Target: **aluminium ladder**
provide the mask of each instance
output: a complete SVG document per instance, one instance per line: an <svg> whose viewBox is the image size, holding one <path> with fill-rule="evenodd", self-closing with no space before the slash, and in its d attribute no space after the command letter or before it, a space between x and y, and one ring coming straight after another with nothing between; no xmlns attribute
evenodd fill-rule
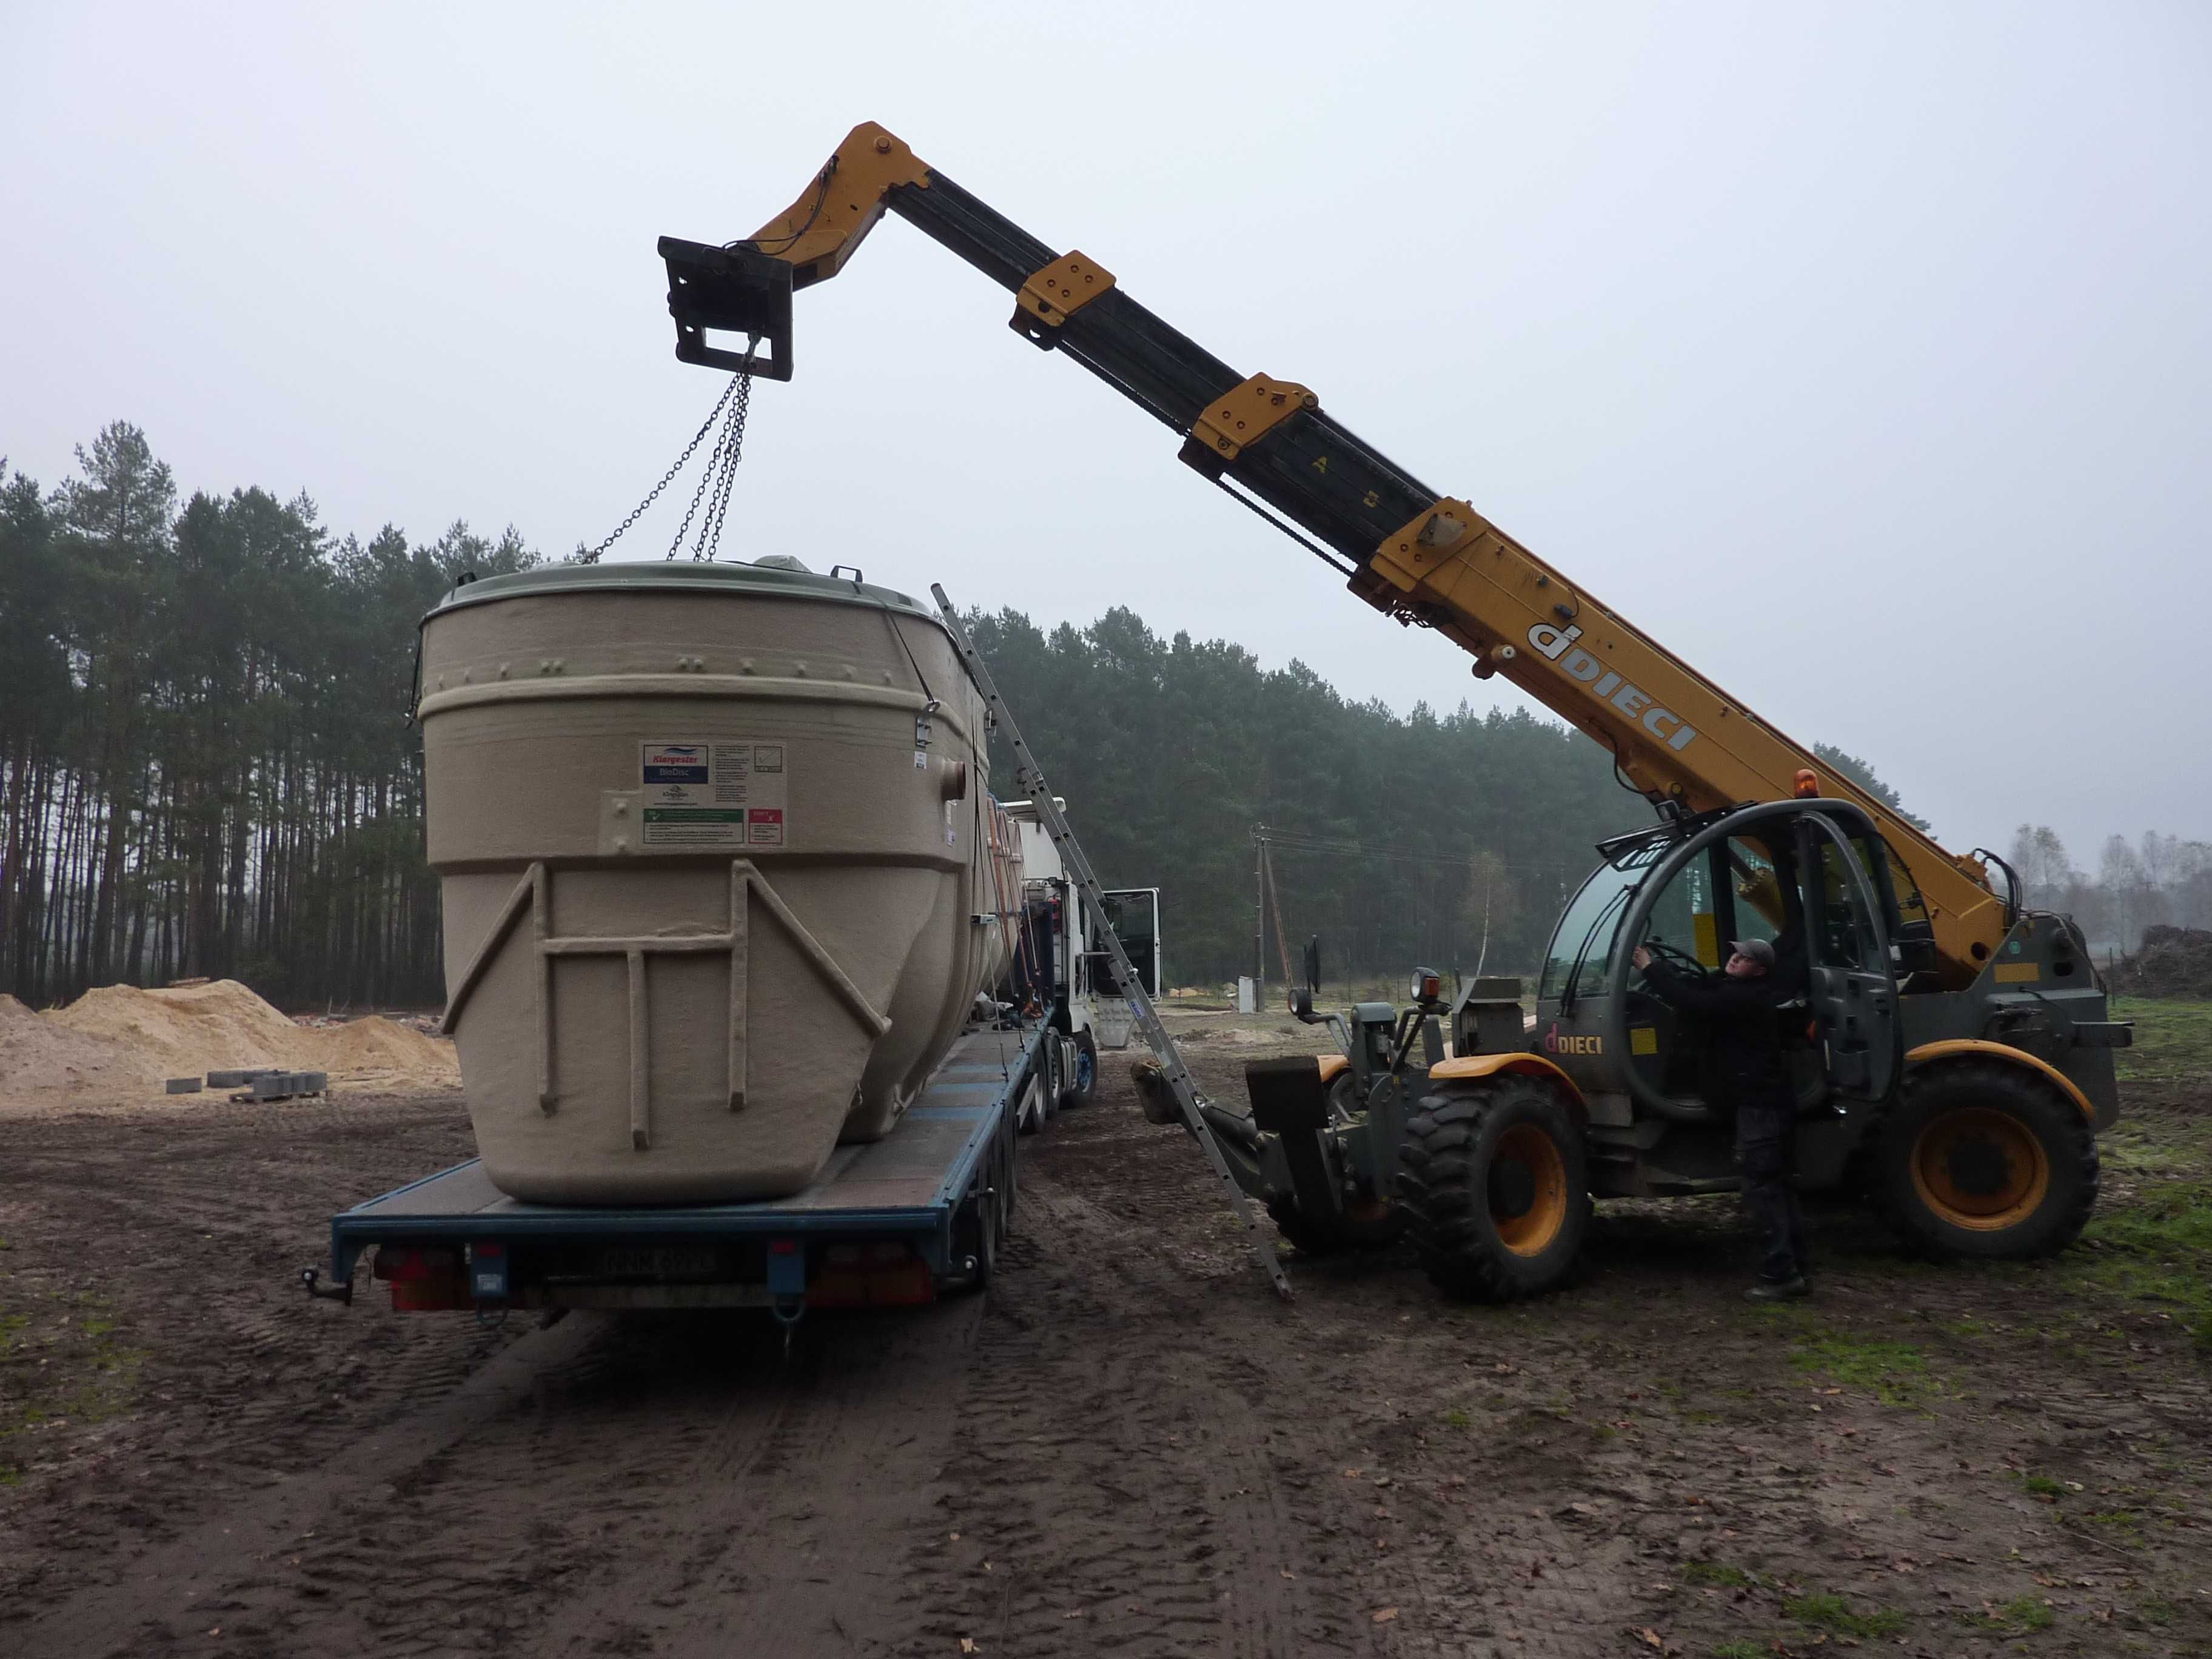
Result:
<svg viewBox="0 0 2212 1659"><path fill-rule="evenodd" d="M1294 1292L1273 1251L1256 1225L1249 1200L1236 1182L1202 1114L1191 1077L1109 921L1097 878L992 678L941 585L933 584L931 591L957 649L991 715L1010 742L1016 763L1016 784L1036 805L1040 821L1057 847L1107 945L1137 1021L1161 1064L1188 1128L1202 1146L1275 1291L1286 1301Z"/></svg>

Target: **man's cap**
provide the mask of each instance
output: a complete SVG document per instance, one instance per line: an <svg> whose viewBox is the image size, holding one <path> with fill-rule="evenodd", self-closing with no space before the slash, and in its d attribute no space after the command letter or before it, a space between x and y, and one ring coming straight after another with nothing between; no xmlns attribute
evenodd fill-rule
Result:
<svg viewBox="0 0 2212 1659"><path fill-rule="evenodd" d="M1777 964L1776 953L1771 943L1762 939L1750 939L1735 942L1731 948L1735 953L1759 963L1763 969L1771 972Z"/></svg>

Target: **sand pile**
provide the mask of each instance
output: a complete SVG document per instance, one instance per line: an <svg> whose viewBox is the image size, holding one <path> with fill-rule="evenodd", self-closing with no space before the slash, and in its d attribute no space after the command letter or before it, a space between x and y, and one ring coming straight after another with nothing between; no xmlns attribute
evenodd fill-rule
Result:
<svg viewBox="0 0 2212 1659"><path fill-rule="evenodd" d="M106 1091L137 1091L161 1074L127 1045L103 1036L76 1031L33 1011L10 995L0 994L0 1090L28 1091L93 1087Z"/></svg>
<svg viewBox="0 0 2212 1659"><path fill-rule="evenodd" d="M369 1016L341 1024L300 1032L319 1053L315 1065L337 1077L365 1073L441 1084L459 1082L458 1065L453 1043L379 1016Z"/></svg>
<svg viewBox="0 0 2212 1659"><path fill-rule="evenodd" d="M0 996L0 1090L29 1091L64 1090L107 1096L137 1096L158 1088L165 1079L261 1066L328 1072L333 1083L360 1082L387 1086L455 1086L460 1079L452 1042L378 1016L312 1029L293 1021L239 981L225 981L162 989L112 986L94 989L64 1009L39 1015L9 997Z"/></svg>
<svg viewBox="0 0 2212 1659"><path fill-rule="evenodd" d="M183 988L153 990L118 985L94 988L65 1008L44 1017L73 1031L125 1044L151 1066L155 1076L183 1076L217 1069L261 1066L298 1066L314 1063L304 1040L308 1034L241 983L226 980Z"/></svg>

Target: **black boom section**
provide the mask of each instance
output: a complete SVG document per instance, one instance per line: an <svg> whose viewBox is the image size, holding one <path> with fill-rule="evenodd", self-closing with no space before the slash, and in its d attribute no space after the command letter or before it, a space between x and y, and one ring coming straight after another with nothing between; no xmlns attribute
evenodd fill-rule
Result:
<svg viewBox="0 0 2212 1659"><path fill-rule="evenodd" d="M1321 410L1300 410L1219 468L1202 467L1210 476L1224 476L1338 552L1364 564L1382 540L1439 499L1437 495ZM1050 343L1178 434L1185 436L1208 405L1247 378L1115 287L1071 313ZM932 173L928 186L896 185L887 193L888 208L1012 293L1060 255L939 173Z"/></svg>

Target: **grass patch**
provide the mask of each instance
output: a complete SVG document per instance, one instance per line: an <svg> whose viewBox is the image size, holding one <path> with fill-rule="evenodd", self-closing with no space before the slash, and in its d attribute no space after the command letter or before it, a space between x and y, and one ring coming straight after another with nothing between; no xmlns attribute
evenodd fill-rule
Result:
<svg viewBox="0 0 2212 1659"><path fill-rule="evenodd" d="M2124 1507L2108 1510L2090 1513L2084 1518L2092 1524L2106 1530L2107 1534L2124 1545L2139 1547L2146 1541L2141 1526L2142 1516L2139 1511Z"/></svg>
<svg viewBox="0 0 2212 1659"><path fill-rule="evenodd" d="M1864 1613L1852 1610L1841 1596L1832 1594L1818 1594L1791 1598L1784 1601L1784 1610L1787 1617L1838 1634L1863 1639L1894 1635L1904 1629L1907 1620L1902 1612L1881 1607Z"/></svg>
<svg viewBox="0 0 2212 1659"><path fill-rule="evenodd" d="M1870 1393L1886 1405L1910 1405L1935 1386L1920 1350L1906 1343L1881 1340L1861 1338L1831 1329L1814 1333L1793 1345L1790 1358L1796 1369L1823 1375L1838 1385Z"/></svg>
<svg viewBox="0 0 2212 1659"><path fill-rule="evenodd" d="M2033 1473L2022 1474L2020 1478L2023 1488L2032 1495L2049 1497L2054 1499L2064 1498L2069 1490L2063 1483L2049 1476Z"/></svg>
<svg viewBox="0 0 2212 1659"><path fill-rule="evenodd" d="M1468 1412L1460 1408L1454 1408L1444 1412L1441 1419L1444 1425L1451 1428L1463 1430L1473 1426L1473 1419Z"/></svg>
<svg viewBox="0 0 2212 1659"><path fill-rule="evenodd" d="M1982 1629L2017 1632L2032 1632L2048 1629L2055 1620L2051 1609L2033 1595L2022 1595L2001 1606L1991 1606L1982 1614L1967 1616L1969 1622Z"/></svg>
<svg viewBox="0 0 2212 1659"><path fill-rule="evenodd" d="M2212 1002L2185 1000L2115 997L2111 1000L2111 1018L2136 1022L2132 1047L2114 1052L2118 1076L2124 1082L2192 1077L2212 1073Z"/></svg>
<svg viewBox="0 0 2212 1659"><path fill-rule="evenodd" d="M1711 1650L1711 1659L1768 1659L1771 1650L1747 1638L1738 1638L1723 1644Z"/></svg>
<svg viewBox="0 0 2212 1659"><path fill-rule="evenodd" d="M20 1361L22 1390L0 1413L0 1485L13 1486L21 1479L21 1469L14 1454L27 1443L23 1437L46 1431L50 1425L96 1423L118 1415L131 1407L146 1354L123 1343L105 1299L92 1296L41 1297L25 1311L0 1313L0 1351Z"/></svg>
<svg viewBox="0 0 2212 1659"><path fill-rule="evenodd" d="M2168 1182L2148 1192L2138 1203L2094 1216L2083 1236L2096 1249L2073 1253L2068 1262L2074 1273L2101 1287L2135 1300L2158 1304L2193 1328L2197 1346L2212 1352L2212 1181Z"/></svg>
<svg viewBox="0 0 2212 1659"><path fill-rule="evenodd" d="M1741 1569L1726 1565L1701 1561L1692 1561L1684 1565L1680 1575L1683 1581L1690 1584L1728 1588L1748 1588L1755 1583L1753 1575Z"/></svg>

